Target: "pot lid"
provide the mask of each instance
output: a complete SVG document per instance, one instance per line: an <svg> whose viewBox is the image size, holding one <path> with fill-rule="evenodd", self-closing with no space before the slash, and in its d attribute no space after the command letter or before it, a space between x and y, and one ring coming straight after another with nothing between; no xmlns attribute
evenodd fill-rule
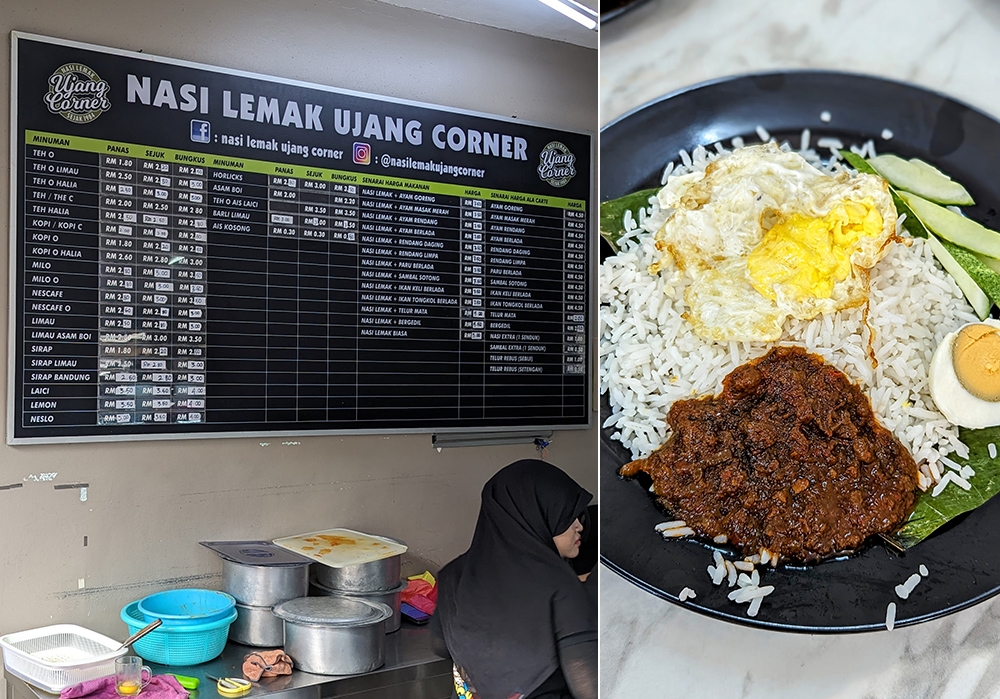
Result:
<svg viewBox="0 0 1000 699"><path fill-rule="evenodd" d="M404 543L388 537L373 535L342 528L337 528L318 532L314 532L276 539L273 541L278 546L329 566L338 568L367 563L403 554L408 550Z"/></svg>
<svg viewBox="0 0 1000 699"><path fill-rule="evenodd" d="M387 590L363 591L357 591L341 590L327 586L314 579L310 579L310 584L314 586L324 595L332 595L348 597L376 597L384 595L388 595L402 592L408 585L408 581L402 581L396 586Z"/></svg>
<svg viewBox="0 0 1000 699"><path fill-rule="evenodd" d="M373 625L391 618L392 610L384 604L363 599L339 597L302 597L283 602L273 608L273 613L284 620L307 625L337 627L359 627Z"/></svg>
<svg viewBox="0 0 1000 699"><path fill-rule="evenodd" d="M272 567L287 566L287 567L308 565L310 560L285 548L277 546L270 541L262 540L251 540L249 541L201 541L200 544L214 551L223 559L233 562L248 565Z"/></svg>

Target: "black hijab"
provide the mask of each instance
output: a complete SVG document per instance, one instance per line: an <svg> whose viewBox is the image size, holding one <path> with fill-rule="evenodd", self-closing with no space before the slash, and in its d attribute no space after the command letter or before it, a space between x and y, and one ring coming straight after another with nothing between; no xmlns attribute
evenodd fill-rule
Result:
<svg viewBox="0 0 1000 699"><path fill-rule="evenodd" d="M497 473L483 488L481 509L470 549L440 571L437 613L449 651L483 699L511 699L531 693L559 667L557 644L560 640L597 631L593 606L571 566L559 554L552 537L565 532L584 512L592 496L563 471L541 460L520 460L509 465Z"/></svg>

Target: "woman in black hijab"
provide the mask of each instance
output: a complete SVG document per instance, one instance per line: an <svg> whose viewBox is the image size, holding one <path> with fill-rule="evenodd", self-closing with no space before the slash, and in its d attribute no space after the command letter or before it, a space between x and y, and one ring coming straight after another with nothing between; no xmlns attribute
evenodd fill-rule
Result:
<svg viewBox="0 0 1000 699"><path fill-rule="evenodd" d="M583 515L592 496L569 476L551 464L536 460L521 460L502 469L484 486L480 513L470 549L442 569L438 577L437 609L432 621L440 652L453 659L457 671L477 699L594 699L597 695L597 631L596 606L566 559L578 555Z"/></svg>

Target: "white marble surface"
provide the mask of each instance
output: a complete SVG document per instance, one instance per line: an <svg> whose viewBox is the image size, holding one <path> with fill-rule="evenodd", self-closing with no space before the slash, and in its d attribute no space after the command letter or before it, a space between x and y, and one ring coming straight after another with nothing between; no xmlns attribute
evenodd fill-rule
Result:
<svg viewBox="0 0 1000 699"><path fill-rule="evenodd" d="M1000 2L991 0L653 0L601 28L600 120L602 124L652 99L682 87L716 77L785 68L823 68L865 73L903 80L941 91L1000 118ZM755 630L711 619L648 595L605 569L601 569L601 699L662 698L833 699L1000 698L1000 600L990 601L943 619L908 628L867 634L811 636Z"/></svg>
<svg viewBox="0 0 1000 699"><path fill-rule="evenodd" d="M634 699L649 697L660 699L986 699L1000 696L1000 601L989 602L941 619L892 631L844 635L806 635L759 630L712 619L662 600L636 588L603 566L600 571L600 699Z"/></svg>
<svg viewBox="0 0 1000 699"><path fill-rule="evenodd" d="M902 80L939 90L990 113L1000 116L1000 3L990 0L653 0L602 26L600 45L600 118L602 125L626 111L673 90L715 77L786 68L821 68L866 73Z"/></svg>

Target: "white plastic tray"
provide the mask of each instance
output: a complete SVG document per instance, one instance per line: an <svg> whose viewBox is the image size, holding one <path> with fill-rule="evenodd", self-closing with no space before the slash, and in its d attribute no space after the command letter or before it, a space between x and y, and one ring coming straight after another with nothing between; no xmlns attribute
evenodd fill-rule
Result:
<svg viewBox="0 0 1000 699"><path fill-rule="evenodd" d="M88 680L114 674L114 660L128 652L126 648L117 649L121 643L91 630L73 624L61 624L4 635L0 639L5 667L10 673L47 692L58 693L64 688Z"/></svg>
<svg viewBox="0 0 1000 699"><path fill-rule="evenodd" d="M339 568L379 560L407 552L407 547L393 540L348 529L338 528L276 539L272 543L329 566Z"/></svg>

